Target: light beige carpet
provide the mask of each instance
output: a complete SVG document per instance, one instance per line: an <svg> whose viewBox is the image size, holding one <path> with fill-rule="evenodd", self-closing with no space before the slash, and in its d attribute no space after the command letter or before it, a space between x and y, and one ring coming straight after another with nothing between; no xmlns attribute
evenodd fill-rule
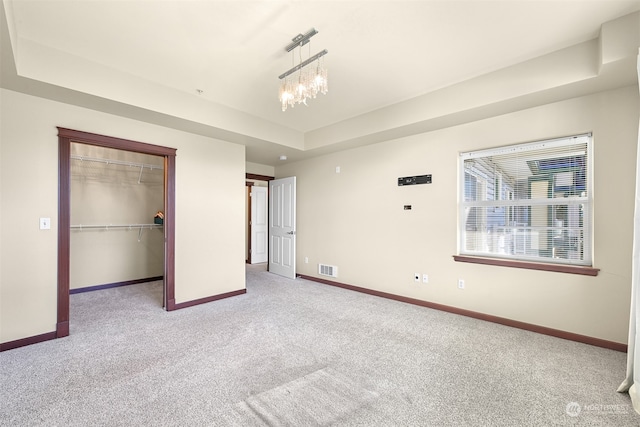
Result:
<svg viewBox="0 0 640 427"><path fill-rule="evenodd" d="M625 374L625 354L298 279L290 280L265 272L263 266L247 267L247 294L173 312L162 311L162 287L159 282L71 295L71 336L0 353L0 425L5 426L480 426L639 426L640 418L631 408L628 395L615 392Z"/></svg>

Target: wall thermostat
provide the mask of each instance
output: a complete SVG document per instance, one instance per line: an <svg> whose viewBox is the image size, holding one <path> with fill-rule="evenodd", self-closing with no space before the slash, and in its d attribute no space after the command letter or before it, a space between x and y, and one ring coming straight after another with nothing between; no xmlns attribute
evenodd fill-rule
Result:
<svg viewBox="0 0 640 427"><path fill-rule="evenodd" d="M432 174L415 176L406 177L402 177L398 178L398 186L412 185L423 184L428 184L432 183Z"/></svg>

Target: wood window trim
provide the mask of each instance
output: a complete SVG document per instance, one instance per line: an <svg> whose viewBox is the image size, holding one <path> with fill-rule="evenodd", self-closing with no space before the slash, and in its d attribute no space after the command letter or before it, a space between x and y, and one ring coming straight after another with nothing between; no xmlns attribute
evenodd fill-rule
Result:
<svg viewBox="0 0 640 427"><path fill-rule="evenodd" d="M529 269L535 270L555 272L575 274L591 276L597 276L600 269L592 267L561 264L542 263L517 260L513 260L490 258L472 256L458 255L453 255L454 260L457 262L463 262L488 265L507 267Z"/></svg>

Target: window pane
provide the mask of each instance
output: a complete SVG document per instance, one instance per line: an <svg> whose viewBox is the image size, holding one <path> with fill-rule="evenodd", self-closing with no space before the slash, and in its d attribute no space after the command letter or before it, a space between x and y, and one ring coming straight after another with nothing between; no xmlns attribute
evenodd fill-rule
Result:
<svg viewBox="0 0 640 427"><path fill-rule="evenodd" d="M590 265L590 248L585 248L585 242L589 242L590 223L588 217L590 203L588 173L590 135L498 148L484 152L462 153L461 157L464 180L461 193L460 252L466 254L503 257L507 258Z"/></svg>

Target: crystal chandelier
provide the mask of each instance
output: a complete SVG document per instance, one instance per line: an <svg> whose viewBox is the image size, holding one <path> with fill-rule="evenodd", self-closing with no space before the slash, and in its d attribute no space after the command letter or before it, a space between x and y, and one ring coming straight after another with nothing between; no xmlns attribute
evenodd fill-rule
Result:
<svg viewBox="0 0 640 427"><path fill-rule="evenodd" d="M324 65L324 60L321 58L329 52L326 49L312 56L309 55L306 60L302 61L302 46L310 42L310 38L317 33L317 29L312 29L305 34L300 34L293 38L291 43L284 49L288 52L292 52L294 62L295 60L295 49L298 48L298 64L278 77L282 81L279 92L279 98L282 107L282 111L286 111L287 107L293 107L297 104L301 104L307 105L307 99L316 97L318 93L326 94L328 91L328 72Z"/></svg>

